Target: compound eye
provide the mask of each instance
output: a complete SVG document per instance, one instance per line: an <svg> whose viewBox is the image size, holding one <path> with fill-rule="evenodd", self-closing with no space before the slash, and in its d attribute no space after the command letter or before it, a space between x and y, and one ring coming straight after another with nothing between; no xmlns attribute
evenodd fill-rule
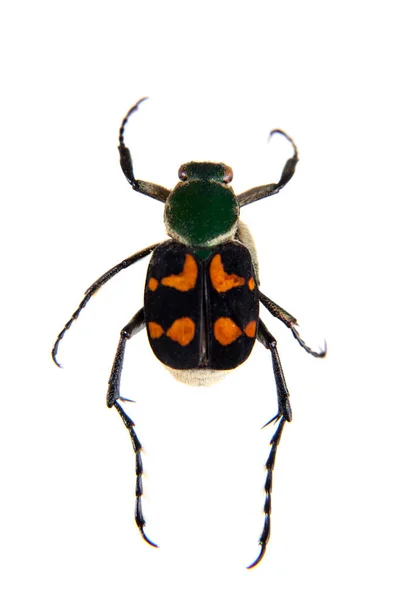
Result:
<svg viewBox="0 0 400 600"><path fill-rule="evenodd" d="M178 176L181 181L185 181L187 180L186 165L186 164L182 165L181 165L178 172Z"/></svg>
<svg viewBox="0 0 400 600"><path fill-rule="evenodd" d="M232 180L233 176L233 172L231 167L227 166L225 167L225 171L223 179L224 183L230 183Z"/></svg>

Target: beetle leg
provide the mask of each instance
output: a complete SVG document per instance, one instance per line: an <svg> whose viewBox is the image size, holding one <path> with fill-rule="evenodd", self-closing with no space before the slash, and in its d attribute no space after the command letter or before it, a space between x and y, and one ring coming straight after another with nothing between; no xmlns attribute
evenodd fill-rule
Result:
<svg viewBox="0 0 400 600"><path fill-rule="evenodd" d="M86 305L92 296L106 283L123 269L128 267L149 254L159 245L154 243L153 245L134 254L113 267L92 284L86 291L83 299L74 313L57 337L52 350L52 356L53 360L57 366L61 367L61 364L58 362L57 357L58 348L61 341L67 331L79 316L81 311Z"/></svg>
<svg viewBox="0 0 400 600"><path fill-rule="evenodd" d="M270 137L276 133L283 135L292 145L293 151L293 156L287 160L278 183L275 183L264 185L250 189L243 193L238 195L237 198L240 207L242 207L253 202L277 193L288 183L293 176L295 172L296 165L299 159L296 145L292 139L280 129L276 129L270 132Z"/></svg>
<svg viewBox="0 0 400 600"><path fill-rule="evenodd" d="M263 529L259 541L261 549L257 558L248 568L252 568L260 562L265 553L270 534L271 508L271 500L273 473L277 450L286 421L291 421L292 417L292 413L289 398L289 392L285 380L277 348L277 343L274 337L270 333L262 321L260 319L257 338L267 349L271 351L273 369L277 391L278 407L278 413L269 423L273 421L278 423L277 429L271 439L270 444L270 450L266 465L267 474L264 488L266 495L264 507L264 512L265 516Z"/></svg>
<svg viewBox="0 0 400 600"><path fill-rule="evenodd" d="M303 349L314 357L323 358L326 354L327 350L326 341L324 344L324 348L317 351L311 349L304 341L297 330L294 326L298 324L296 318L289 313L266 296L259 290L259 299L262 303L272 315L280 320L291 330L293 335Z"/></svg>
<svg viewBox="0 0 400 600"><path fill-rule="evenodd" d="M121 331L120 338L116 354L110 375L107 396L107 407L115 407L130 435L135 456L136 466L136 491L135 520L138 527L144 540L154 547L159 547L148 538L144 531L145 521L142 510L142 504L143 486L142 482L143 466L141 456L142 446L137 436L134 428L135 424L122 408L119 402L127 400L120 396L120 384L123 365L126 341L142 330L145 326L144 313L143 307Z"/></svg>
<svg viewBox="0 0 400 600"><path fill-rule="evenodd" d="M120 164L123 172L127 180L134 190L158 200L164 203L171 191L159 185L136 179L134 175L132 159L130 151L124 142L124 130L131 114L137 110L141 102L142 102L148 98L142 98L133 106L130 109L122 121L119 133L119 144Z"/></svg>
<svg viewBox="0 0 400 600"><path fill-rule="evenodd" d="M120 384L123 365L126 342L145 327L144 310L142 307L135 315L127 325L121 330L119 343L117 349L108 384L107 401L107 406L110 408L116 404L118 400L121 400L120 391Z"/></svg>
<svg viewBox="0 0 400 600"><path fill-rule="evenodd" d="M260 319L257 335L257 339L263 344L265 348L271 351L274 376L277 390L278 408L278 413L276 419L283 416L286 421L291 421L292 417L291 409L289 399L289 394L279 356L277 348L277 343L275 339L268 330L263 322Z"/></svg>

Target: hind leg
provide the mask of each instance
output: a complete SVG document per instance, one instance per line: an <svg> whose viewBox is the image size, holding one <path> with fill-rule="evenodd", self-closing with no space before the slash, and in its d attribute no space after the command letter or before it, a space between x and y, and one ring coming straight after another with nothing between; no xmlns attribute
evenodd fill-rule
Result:
<svg viewBox="0 0 400 600"><path fill-rule="evenodd" d="M138 527L144 540L153 546L158 547L147 536L144 531L145 521L142 510L142 504L143 486L142 482L143 468L141 454L142 446L137 436L134 428L135 424L122 408L121 403L128 400L120 396L120 384L123 365L126 342L144 328L145 324L143 307L121 331L120 338L117 350L109 379L107 397L107 407L115 407L130 435L135 456L136 468L136 491L135 520Z"/></svg>
<svg viewBox="0 0 400 600"><path fill-rule="evenodd" d="M261 549L257 558L248 568L252 568L258 564L264 556L270 533L271 507L271 499L273 475L277 450L280 442L284 426L287 421L291 421L292 415L289 399L289 392L285 380L277 348L277 344L275 339L270 333L262 321L260 319L257 338L264 346L267 349L271 351L273 369L277 392L278 408L278 412L274 418L270 420L267 424L273 422L278 423L276 430L270 442L270 450L266 465L267 474L264 488L266 495L264 507L265 518L264 519L264 526L259 541Z"/></svg>

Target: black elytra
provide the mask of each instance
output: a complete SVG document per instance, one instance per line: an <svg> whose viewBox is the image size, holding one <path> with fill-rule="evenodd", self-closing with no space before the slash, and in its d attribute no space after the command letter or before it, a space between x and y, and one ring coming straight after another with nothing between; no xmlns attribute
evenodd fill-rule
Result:
<svg viewBox="0 0 400 600"><path fill-rule="evenodd" d="M247 359L254 345L258 320L259 304L254 270L249 251L239 242L228 242L214 248L209 256L204 259L198 258L194 251L179 243L171 240L157 247L153 253L148 269L146 281L144 301L144 314L150 344L154 353L161 362L173 369L198 369L229 370L238 366ZM196 274L193 282L189 280L190 289L179 289L167 278L171 275L183 272L185 261L189 262ZM173 331L168 335L174 324L186 319L190 321L187 339L173 339ZM227 275L220 285L224 285L224 291L218 291L213 283L210 273L213 263L216 276ZM227 272L217 268L221 263ZM153 326L154 336L150 324L158 324ZM233 281L228 278L233 275Z"/></svg>
<svg viewBox="0 0 400 600"><path fill-rule="evenodd" d="M242 232L239 222L239 208L277 193L288 183L294 174L298 158L297 149L292 139L280 130L273 130L271 134L281 134L292 144L293 154L285 164L278 182L255 187L236 196L229 185L233 175L231 169L222 163L185 163L179 170L180 181L172 191L157 184L135 179L130 151L124 141L124 130L129 118L144 98L132 107L122 121L119 133L120 165L133 190L166 204L164 217L170 240L160 244L155 244L130 256L105 273L88 288L82 301L57 337L52 352L53 361L59 366L57 355L60 342L89 300L101 287L122 270L151 254L145 285L144 305L121 331L119 341L108 384L107 407L115 407L130 435L136 462L135 520L143 538L153 546L157 546L144 533L145 521L142 508L143 484L142 447L135 430L135 424L121 406L127 399L120 394L120 388L126 342L146 327L150 345L157 358L169 368L186 373L211 373L234 369L248 358L257 339L270 352L277 393L278 413L266 424L275 423L277 428L270 441L270 450L266 465L264 524L259 541L261 551L248 569L258 564L264 555L270 534L272 479L277 450L285 423L292 418L289 395L275 339L259 317L259 302L274 316L286 325L300 345L312 356L323 357L326 353L326 345L322 350L314 351L303 341L295 327L298 320L262 293L259 285L252 244Z"/></svg>

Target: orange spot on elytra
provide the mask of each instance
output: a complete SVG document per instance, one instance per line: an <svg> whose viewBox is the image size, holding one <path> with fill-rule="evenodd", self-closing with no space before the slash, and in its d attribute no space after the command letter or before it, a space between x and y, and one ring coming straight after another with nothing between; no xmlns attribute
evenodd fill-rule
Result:
<svg viewBox="0 0 400 600"><path fill-rule="evenodd" d="M156 290L158 286L158 282L156 278L151 277L148 283L148 286L151 291L155 291Z"/></svg>
<svg viewBox="0 0 400 600"><path fill-rule="evenodd" d="M216 339L221 345L225 346L230 344L236 340L242 333L241 329L236 325L232 319L225 317L221 317L215 321L214 326L214 335Z"/></svg>
<svg viewBox="0 0 400 600"><path fill-rule="evenodd" d="M241 286L245 284L245 279L235 274L229 274L225 272L220 254L216 254L213 258L210 264L210 276L212 285L217 292L225 292L235 287Z"/></svg>
<svg viewBox="0 0 400 600"><path fill-rule="evenodd" d="M158 338L162 336L164 332L163 328L158 323L154 322L149 322L148 324L148 328L149 334L152 339L154 339Z"/></svg>
<svg viewBox="0 0 400 600"><path fill-rule="evenodd" d="M162 278L161 281L162 285L174 288L180 291L187 291L195 287L198 272L198 268L195 260L192 255L186 254L182 272L178 274L173 274L169 276Z"/></svg>
<svg viewBox="0 0 400 600"><path fill-rule="evenodd" d="M248 282L248 286L251 292L252 291L253 291L255 287L255 282L253 277L251 277Z"/></svg>
<svg viewBox="0 0 400 600"><path fill-rule="evenodd" d="M166 334L169 338L178 343L182 346L187 346L193 339L195 335L195 324L192 319L187 317L183 317L174 321L170 328L168 330Z"/></svg>
<svg viewBox="0 0 400 600"><path fill-rule="evenodd" d="M250 321L247 325L244 330L245 334L249 337L255 337L256 329L256 321L254 320L255 321Z"/></svg>

